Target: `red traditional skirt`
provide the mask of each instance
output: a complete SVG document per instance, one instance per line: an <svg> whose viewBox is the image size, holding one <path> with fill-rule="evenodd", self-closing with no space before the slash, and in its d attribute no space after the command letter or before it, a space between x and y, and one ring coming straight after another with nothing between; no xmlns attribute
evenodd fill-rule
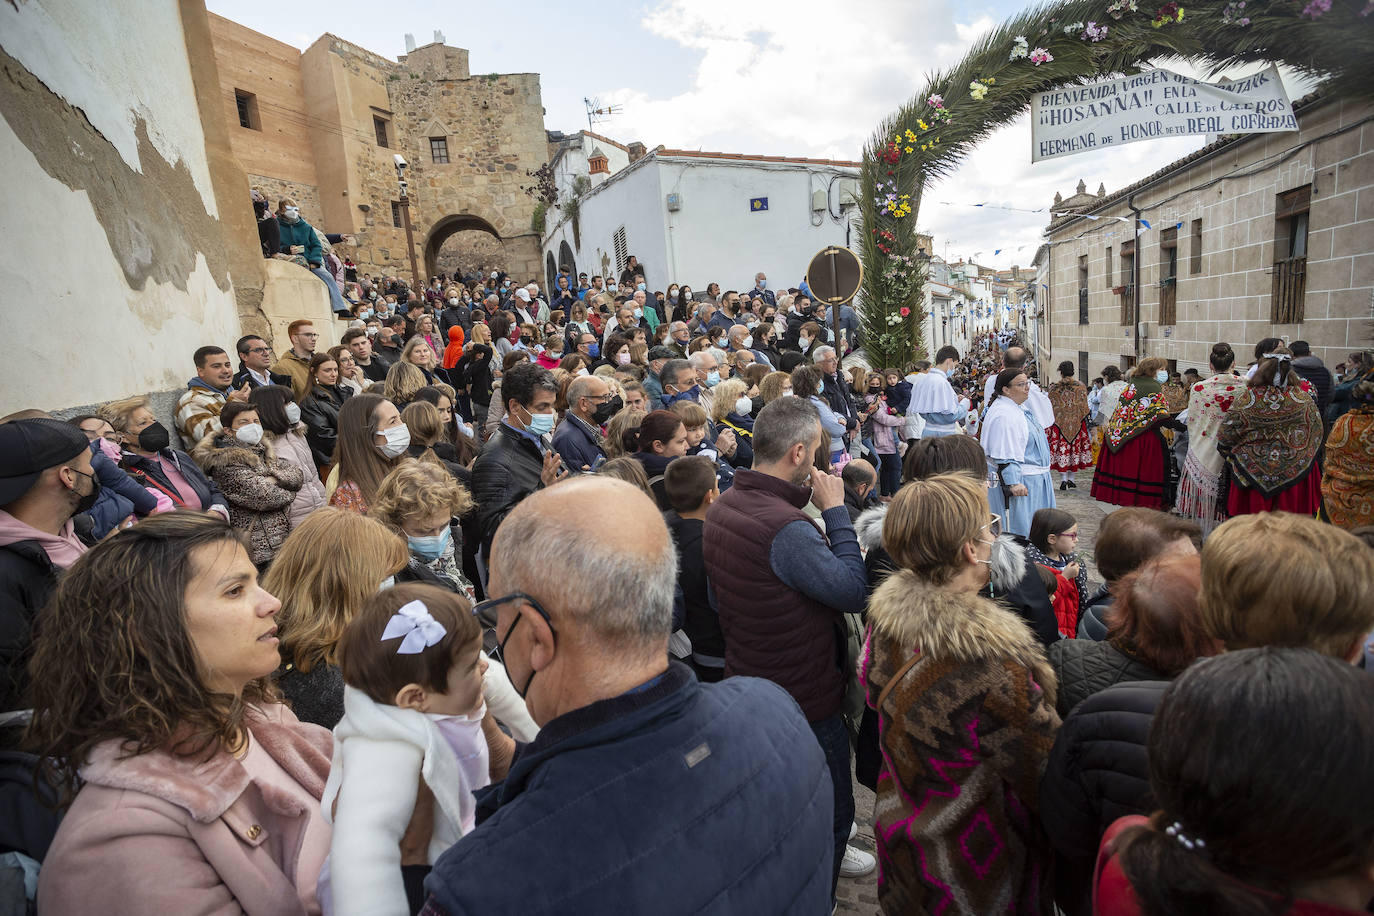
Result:
<svg viewBox="0 0 1374 916"><path fill-rule="evenodd" d="M1169 467L1163 438L1157 426L1138 435L1126 443L1119 452L1113 452L1105 443L1101 449L1090 492L1094 499L1120 506L1138 506L1166 510L1172 502L1172 487L1169 481Z"/></svg>
<svg viewBox="0 0 1374 916"><path fill-rule="evenodd" d="M1306 475L1290 486L1269 497L1264 496L1259 490L1246 485L1232 473L1226 503L1227 514L1231 517L1269 511L1284 511L1311 517L1315 515L1321 500L1321 472L1315 462Z"/></svg>
<svg viewBox="0 0 1374 916"><path fill-rule="evenodd" d="M1051 457L1050 467L1055 471L1072 472L1093 466L1091 440L1086 420L1084 419L1077 434L1071 442L1065 439L1057 425L1051 425L1046 431Z"/></svg>

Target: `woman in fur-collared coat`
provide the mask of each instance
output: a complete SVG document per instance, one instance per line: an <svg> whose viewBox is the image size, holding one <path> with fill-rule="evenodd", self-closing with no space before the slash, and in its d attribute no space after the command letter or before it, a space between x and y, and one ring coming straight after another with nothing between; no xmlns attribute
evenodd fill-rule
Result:
<svg viewBox="0 0 1374 916"><path fill-rule="evenodd" d="M284 542L291 529L289 510L303 482L303 471L295 464L275 456L271 446L265 441L255 405L237 403L226 405L224 412L230 415L225 427L202 440L193 451L192 457L223 492L229 507L231 525L247 537L251 561L262 570Z"/></svg>
<svg viewBox="0 0 1374 916"><path fill-rule="evenodd" d="M878 781L875 830L879 862L879 902L884 913L1045 914L1053 912L1051 848L1037 817L1038 786L1059 722L1054 706L1056 681L1041 646L1024 620L1007 608L977 595L988 579L991 549L997 524L988 507L985 485L961 475L943 475L910 483L899 492L884 520L884 542L899 568L871 596L861 674L869 705L878 711L882 766Z"/></svg>

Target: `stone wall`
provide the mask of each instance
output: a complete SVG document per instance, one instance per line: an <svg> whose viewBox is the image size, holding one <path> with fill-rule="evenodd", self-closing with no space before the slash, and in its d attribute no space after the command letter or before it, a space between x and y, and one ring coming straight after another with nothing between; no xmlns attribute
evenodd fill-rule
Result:
<svg viewBox="0 0 1374 916"><path fill-rule="evenodd" d="M355 234L357 249L344 248L363 273L412 277L404 229L393 225L392 202L400 199L393 157L399 152L407 161L415 256L422 279L439 265L443 243L455 232L477 228L498 237L505 267L518 276L541 276L539 239L531 228L534 201L520 189L532 181L526 173L546 163L549 155L538 74L494 74L470 76L468 51L439 44L426 45L394 62L327 33L302 52L213 16L228 128L253 180L274 198L284 191L297 198L307 219L325 231ZM233 88L257 91L264 108L262 132L239 127ZM443 136L447 142L449 163L434 163L428 138ZM493 247L452 245L445 266L467 246L474 258ZM387 121L388 146L377 144L374 117ZM268 112L291 128L280 133L269 129Z"/></svg>
<svg viewBox="0 0 1374 916"><path fill-rule="evenodd" d="M275 212L281 199L288 198L295 200L301 211L301 215L309 223L327 232L331 231L324 222L319 196L319 192L317 186L283 180L249 172L247 176L251 186L260 189L270 202L270 208Z"/></svg>
<svg viewBox="0 0 1374 916"><path fill-rule="evenodd" d="M1366 205L1374 198L1374 131L1367 122L1374 110L1368 102L1322 100L1299 111L1300 132L1254 135L1182 167L1135 194L1152 228L1140 236L1141 319L1146 329L1140 355L1176 360L1178 367L1206 369L1208 352L1214 342L1228 341L1244 363L1257 340L1270 336L1307 340L1329 367L1344 360L1350 351L1370 346L1370 318L1374 303L1374 207ZM1121 298L1110 289L1132 282L1123 272L1121 245L1132 237L1131 218L1124 199L1114 200L1094 213L1099 220L1063 219L1051 228L1049 345L1054 363L1087 351L1093 376L1106 364L1121 365L1134 355L1134 329L1122 320ZM1303 322L1275 325L1271 311L1277 228L1275 215L1277 195L1311 183ZM1175 324L1161 325L1162 231L1179 225ZM1079 257L1088 258L1088 323L1078 323ZM1200 220L1201 246L1197 263L1194 259L1193 221ZM1301 146L1298 155L1282 155Z"/></svg>

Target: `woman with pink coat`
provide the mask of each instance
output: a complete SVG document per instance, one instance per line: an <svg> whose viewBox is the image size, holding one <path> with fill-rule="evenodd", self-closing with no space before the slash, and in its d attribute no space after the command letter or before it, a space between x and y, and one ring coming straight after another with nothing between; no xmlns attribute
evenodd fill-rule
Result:
<svg viewBox="0 0 1374 916"><path fill-rule="evenodd" d="M315 886L332 837L319 805L332 758L332 736L321 727L299 722L268 677L279 664L275 616L281 604L261 588L240 536L218 516L178 512L155 516L100 543L67 571L49 605L33 651L35 713L26 740L43 761L40 775L57 790L67 811L44 861L39 880L38 905L45 916L92 913L118 914L239 912L292 916L319 913Z"/></svg>

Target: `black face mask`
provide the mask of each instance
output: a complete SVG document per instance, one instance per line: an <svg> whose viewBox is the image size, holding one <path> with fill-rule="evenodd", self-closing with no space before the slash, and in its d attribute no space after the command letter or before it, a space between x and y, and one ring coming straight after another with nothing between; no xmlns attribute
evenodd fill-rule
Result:
<svg viewBox="0 0 1374 916"><path fill-rule="evenodd" d="M73 512L74 515L80 514L89 511L96 501L101 491L101 484L98 478L93 474L89 474L72 468L75 474L88 478L91 484L91 489L86 495L80 495Z"/></svg>
<svg viewBox="0 0 1374 916"><path fill-rule="evenodd" d="M593 414L593 419L596 423L604 425L608 420L623 408L623 401L621 397L615 396L610 401L598 405Z"/></svg>
<svg viewBox="0 0 1374 916"><path fill-rule="evenodd" d="M138 446L145 451L156 453L168 447L170 443L170 433L159 421L155 421L138 434Z"/></svg>

